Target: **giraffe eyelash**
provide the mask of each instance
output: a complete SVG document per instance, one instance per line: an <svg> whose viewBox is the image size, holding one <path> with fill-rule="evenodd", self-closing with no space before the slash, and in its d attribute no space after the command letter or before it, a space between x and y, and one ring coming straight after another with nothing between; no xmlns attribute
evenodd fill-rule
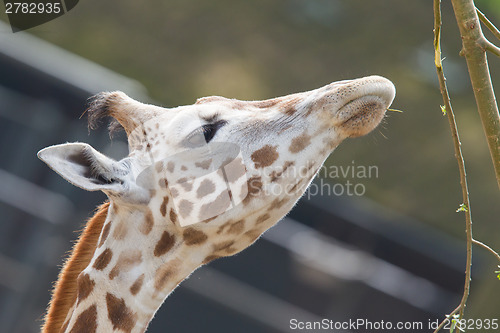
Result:
<svg viewBox="0 0 500 333"><path fill-rule="evenodd" d="M208 144L215 136L218 130L228 123L224 120L219 120L214 122L202 125L189 134L186 138L183 143L184 146L192 148L201 146L204 144Z"/></svg>
<svg viewBox="0 0 500 333"><path fill-rule="evenodd" d="M217 121L212 123L206 124L201 127L205 140L207 143L211 141L216 134L218 130L228 123L224 120L219 120Z"/></svg>

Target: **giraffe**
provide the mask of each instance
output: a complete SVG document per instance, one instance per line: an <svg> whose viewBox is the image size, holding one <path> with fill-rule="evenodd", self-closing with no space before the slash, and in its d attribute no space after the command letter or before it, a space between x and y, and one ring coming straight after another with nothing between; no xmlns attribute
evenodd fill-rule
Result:
<svg viewBox="0 0 500 333"><path fill-rule="evenodd" d="M117 162L84 143L68 143L48 147L38 152L38 157L70 183L88 191L103 191L109 200L101 206L87 224L64 266L55 285L42 330L46 332L144 332L157 310L172 291L197 268L215 259L233 255L248 247L289 212L305 191L328 155L346 138L363 136L378 126L395 96L395 88L391 81L379 76L369 76L364 78L334 82L318 89L260 101L243 101L215 96L198 99L194 105L166 108L141 103L120 92L101 93L92 98L87 109L90 127L103 117L109 117L126 131L130 155Z"/></svg>

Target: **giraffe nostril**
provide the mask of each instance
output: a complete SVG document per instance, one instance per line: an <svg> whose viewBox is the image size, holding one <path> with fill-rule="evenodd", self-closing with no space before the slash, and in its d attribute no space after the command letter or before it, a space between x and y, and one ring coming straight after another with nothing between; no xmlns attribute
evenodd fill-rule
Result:
<svg viewBox="0 0 500 333"><path fill-rule="evenodd" d="M349 96L351 100L368 96L378 97L382 103L387 105L387 109L395 98L396 90L394 84L389 80L383 77L379 76L370 76L360 79L354 80L348 83L344 90L347 90L346 97Z"/></svg>

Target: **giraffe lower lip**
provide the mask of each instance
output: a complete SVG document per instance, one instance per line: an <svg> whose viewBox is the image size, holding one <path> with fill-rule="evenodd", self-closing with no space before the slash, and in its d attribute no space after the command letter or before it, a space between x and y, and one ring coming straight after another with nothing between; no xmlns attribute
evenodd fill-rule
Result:
<svg viewBox="0 0 500 333"><path fill-rule="evenodd" d="M337 113L337 117L342 121L342 125L354 119L370 115L372 113L374 117L379 113L383 113L386 109L383 102L381 98L377 96L362 96L364 97L357 98L345 104Z"/></svg>
<svg viewBox="0 0 500 333"><path fill-rule="evenodd" d="M344 106L337 112L337 117L340 122L340 126L348 137L355 137L367 134L373 130L380 122L385 114L386 104L383 99L378 96L364 96L351 101Z"/></svg>

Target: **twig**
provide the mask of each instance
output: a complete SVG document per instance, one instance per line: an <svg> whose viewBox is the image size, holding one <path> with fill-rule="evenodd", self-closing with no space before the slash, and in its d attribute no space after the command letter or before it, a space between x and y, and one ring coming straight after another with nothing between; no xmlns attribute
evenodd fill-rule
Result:
<svg viewBox="0 0 500 333"><path fill-rule="evenodd" d="M441 92L446 111L446 113L450 127L454 145L455 155L458 165L460 176L460 182L462 190L462 196L466 221L467 254L464 287L463 295L459 306L447 317L449 318L458 312L459 318L463 318L464 309L469 295L471 275L472 257L472 230L471 213L465 165L462 153L460 140L450 99L442 66L440 42L441 32L441 0L434 0L434 33L435 63ZM433 332L438 332L444 326L444 322Z"/></svg>
<svg viewBox="0 0 500 333"><path fill-rule="evenodd" d="M447 322L447 321L451 320L449 318L453 317L461 308L461 305L460 305L448 315L447 318L442 321L439 326L435 329L434 333L436 333L442 329Z"/></svg>
<svg viewBox="0 0 500 333"><path fill-rule="evenodd" d="M490 52L499 57L500 57L500 48L495 45L486 39L484 39L481 44L482 44L485 49L486 50Z"/></svg>
<svg viewBox="0 0 500 333"><path fill-rule="evenodd" d="M497 252L487 245L475 239L472 240L473 243L482 247L488 251L492 254L500 261L500 256Z"/></svg>
<svg viewBox="0 0 500 333"><path fill-rule="evenodd" d="M500 40L500 31L477 7L476 10L476 11L479 18L484 25L492 32L494 36Z"/></svg>

